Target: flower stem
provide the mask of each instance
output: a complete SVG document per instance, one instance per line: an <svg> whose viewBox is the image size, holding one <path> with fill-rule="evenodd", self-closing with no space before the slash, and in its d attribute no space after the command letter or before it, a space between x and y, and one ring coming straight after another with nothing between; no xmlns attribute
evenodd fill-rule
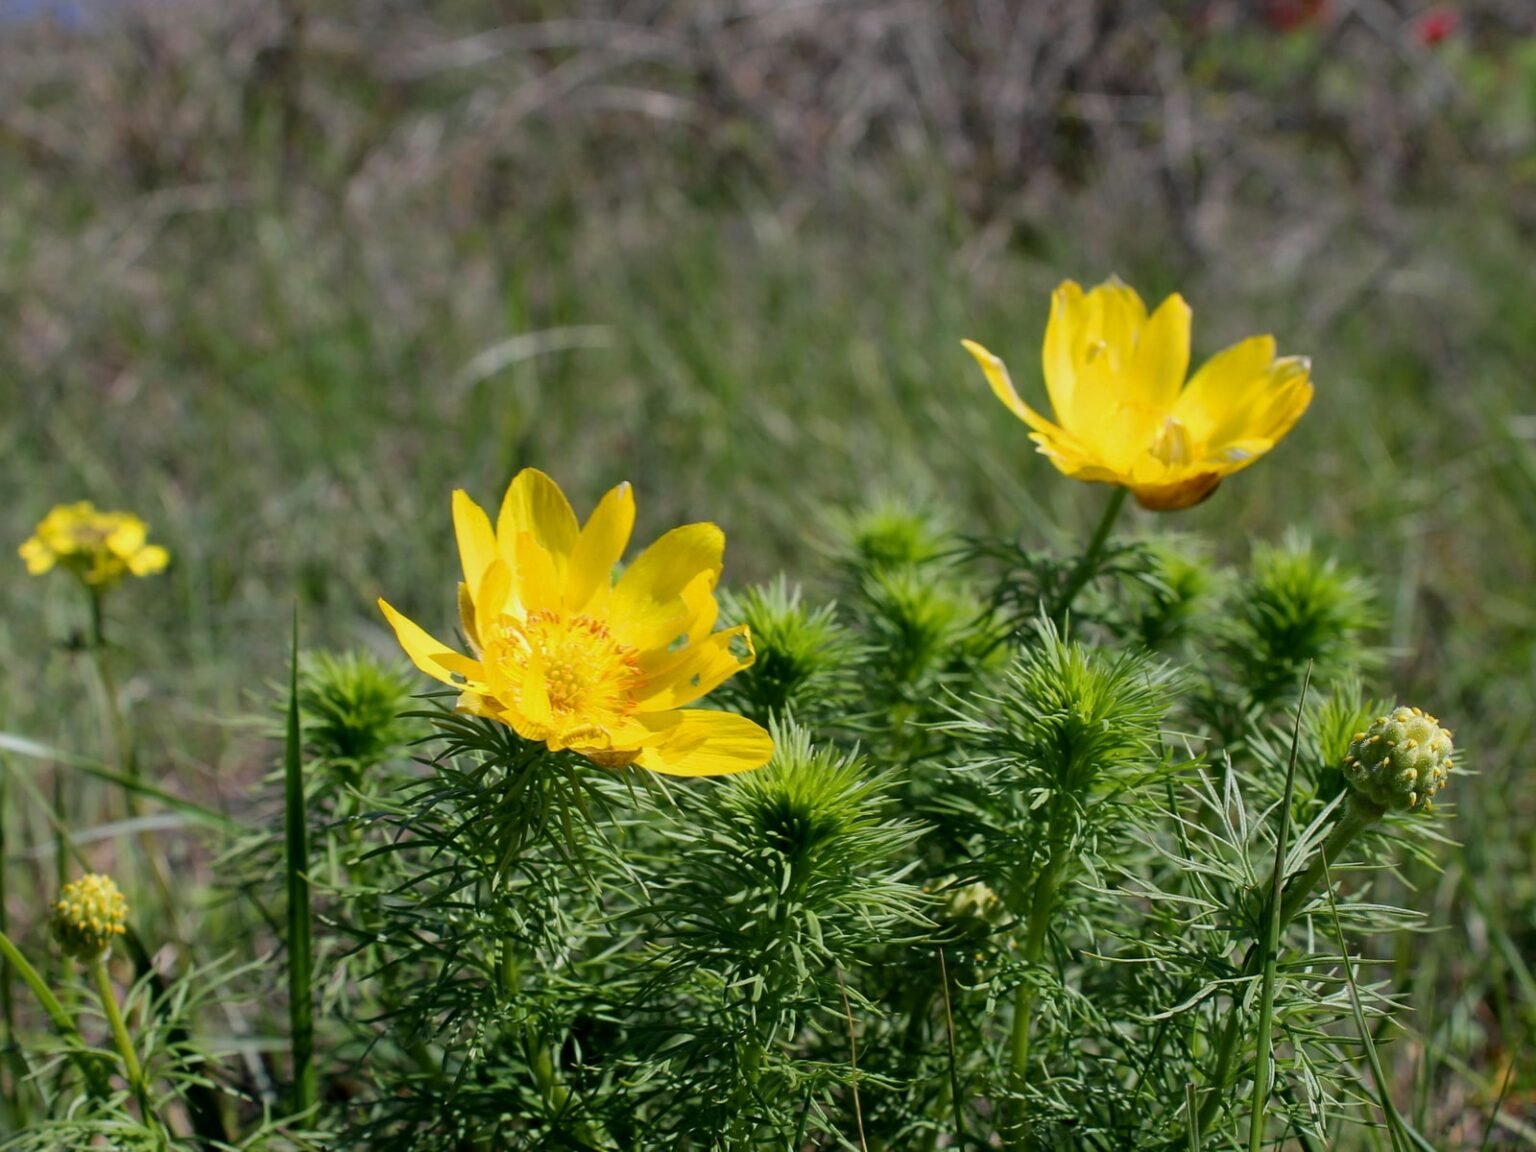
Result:
<svg viewBox="0 0 1536 1152"><path fill-rule="evenodd" d="M1129 490L1123 487L1116 487L1092 536L1085 551L1071 572L1054 605L1051 616L1059 629L1064 628L1068 615L1077 595L1096 574L1105 544L1124 504Z"/></svg>
<svg viewBox="0 0 1536 1152"><path fill-rule="evenodd" d="M1286 884L1281 900L1277 931L1282 933L1295 917L1325 873L1328 861L1335 861L1354 838L1383 815L1381 809L1351 793L1343 813L1322 846L1306 867ZM1207 1131L1219 1113L1236 1048L1240 1015L1234 1006L1218 1044L1216 1060L1210 1080L1209 1094L1200 1110L1196 1126L1201 1131ZM1246 978L1257 975L1263 965L1264 953L1256 944L1245 957L1241 975ZM1285 860L1276 858L1275 870L1284 869Z"/></svg>
<svg viewBox="0 0 1536 1152"><path fill-rule="evenodd" d="M1344 812L1324 843L1303 872L1294 877L1286 886L1281 902L1279 926L1283 929L1295 917L1320 880L1324 878L1329 860L1337 864L1342 853L1359 833L1371 825L1383 815L1382 809L1352 793L1346 803Z"/></svg>
<svg viewBox="0 0 1536 1152"><path fill-rule="evenodd" d="M89 593L91 628L89 647L105 701L111 746L111 759L126 778L137 784L139 777L137 761L111 664L105 631L104 596L99 588L91 587ZM140 815L137 790L130 787L124 789L130 817Z"/></svg>
<svg viewBox="0 0 1536 1152"><path fill-rule="evenodd" d="M1023 960L1032 967L1042 960L1050 920L1060 885L1061 869L1054 860L1039 877L1032 897L1023 951ZM1026 980L1017 987L1015 996L1011 1051L1011 1073L1016 1085L1021 1086L1027 1073L1032 1016L1035 999L1035 986Z"/></svg>
<svg viewBox="0 0 1536 1152"><path fill-rule="evenodd" d="M128 1081L143 1105L147 1103L144 1074L129 1036L107 968L105 954L91 962L90 966L99 996L119 1054L123 1062Z"/></svg>

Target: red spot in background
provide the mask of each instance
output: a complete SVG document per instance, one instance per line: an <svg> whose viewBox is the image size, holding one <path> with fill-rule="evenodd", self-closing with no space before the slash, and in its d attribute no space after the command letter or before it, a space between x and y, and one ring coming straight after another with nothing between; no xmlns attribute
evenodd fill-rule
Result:
<svg viewBox="0 0 1536 1152"><path fill-rule="evenodd" d="M1294 32L1326 21L1329 15L1329 0L1261 0L1261 16L1268 27L1278 32Z"/></svg>
<svg viewBox="0 0 1536 1152"><path fill-rule="evenodd" d="M1413 35L1420 44L1430 47L1440 44L1455 33L1459 25L1459 14L1456 9L1446 6L1435 6L1421 13L1413 22Z"/></svg>

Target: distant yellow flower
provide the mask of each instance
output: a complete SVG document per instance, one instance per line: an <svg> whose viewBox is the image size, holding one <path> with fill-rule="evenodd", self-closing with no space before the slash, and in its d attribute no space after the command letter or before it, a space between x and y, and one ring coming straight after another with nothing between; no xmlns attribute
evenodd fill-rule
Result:
<svg viewBox="0 0 1536 1152"><path fill-rule="evenodd" d="M1031 437L1060 472L1077 479L1127 487L1145 508L1174 511L1195 505L1212 495L1222 478L1246 467L1270 450L1294 425L1311 402L1310 363L1303 357L1277 358L1274 338L1266 335L1247 339L1213 356L1185 383L1190 356L1191 311L1180 295L1169 296L1150 316L1136 291L1113 279L1085 293L1077 283L1066 281L1055 290L1043 350L1044 379L1057 423L1048 421L1021 400L1001 360L976 343L965 341L999 399L1033 430Z"/></svg>
<svg viewBox="0 0 1536 1152"><path fill-rule="evenodd" d="M732 713L685 708L755 659L747 626L712 632L718 613L714 590L722 565L724 538L718 526L699 522L671 530L650 546L614 582L613 573L629 541L635 514L632 490L626 482L608 492L582 527L556 482L537 470L525 469L509 485L494 530L487 514L462 491L453 493L453 516L464 575L459 591L461 626L474 655L453 652L382 600L378 602L404 649L422 672L461 689L459 709L505 723L526 739L573 751L605 767L629 765L678 776L710 776L758 768L773 754L772 738L758 724Z"/></svg>
<svg viewBox="0 0 1536 1152"><path fill-rule="evenodd" d="M164 547L146 544L147 525L132 513L98 511L90 501L72 504L55 506L39 523L33 535L18 550L31 574L43 574L57 566L75 573L90 587L101 588L114 584L126 574L149 576L165 569L170 556Z"/></svg>

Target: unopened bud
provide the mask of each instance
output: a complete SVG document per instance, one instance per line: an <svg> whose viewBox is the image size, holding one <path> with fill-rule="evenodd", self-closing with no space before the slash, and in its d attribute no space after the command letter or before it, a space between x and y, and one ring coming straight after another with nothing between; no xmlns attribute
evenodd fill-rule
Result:
<svg viewBox="0 0 1536 1152"><path fill-rule="evenodd" d="M1365 732L1355 733L1342 767L1351 787L1364 799L1384 810L1430 811L1434 795L1445 785L1452 763L1452 734L1433 717L1418 708L1400 707L1373 722Z"/></svg>

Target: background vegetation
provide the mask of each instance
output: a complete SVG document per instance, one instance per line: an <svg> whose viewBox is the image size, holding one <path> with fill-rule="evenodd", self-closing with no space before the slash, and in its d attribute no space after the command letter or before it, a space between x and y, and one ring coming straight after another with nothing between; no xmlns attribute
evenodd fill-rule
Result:
<svg viewBox="0 0 1536 1152"><path fill-rule="evenodd" d="M1536 15L1520 0L1454 4L1448 35L1410 2L1278 3L623 3L197 3L187 0L0 27L0 454L6 482L0 537L19 543L53 502L81 498L140 511L175 557L169 575L118 594L110 627L135 667L127 686L150 780L251 822L268 818L266 723L243 723L284 668L289 607L298 600L307 643L392 648L372 601L384 589L418 619L448 620L453 563L446 507L454 485L492 500L517 466L544 466L585 506L621 477L641 492L641 536L689 518L717 518L729 537L728 582L814 574L823 509L889 491L942 505L958 531L1080 538L1102 494L1058 479L989 394L957 342L971 335L1006 357L1029 388L1051 285L1117 273L1151 297L1178 289L1195 307L1197 356L1258 329L1313 359L1318 398L1297 431L1263 464L1177 520L1137 514L1134 530L1196 532L1225 560L1298 527L1386 589L1383 685L1452 722L1479 777L1457 781L1443 873L1410 873L1438 929L1401 960L1417 1013L1393 1063L1409 1092L1429 1064L1455 1073L1423 1106L1452 1118L1518 1068L1500 1138L1530 1138L1536 995L1536 800L1527 759L1536 704ZM0 586L0 726L85 752L100 745L77 644L82 621L74 587L28 580L18 560ZM52 877L49 829L5 811L9 918L29 924ZM213 933L223 912L197 899L212 858L196 834L172 820L160 830L191 925ZM87 847L111 862L111 829ZM14 760L47 788L46 765Z"/></svg>

